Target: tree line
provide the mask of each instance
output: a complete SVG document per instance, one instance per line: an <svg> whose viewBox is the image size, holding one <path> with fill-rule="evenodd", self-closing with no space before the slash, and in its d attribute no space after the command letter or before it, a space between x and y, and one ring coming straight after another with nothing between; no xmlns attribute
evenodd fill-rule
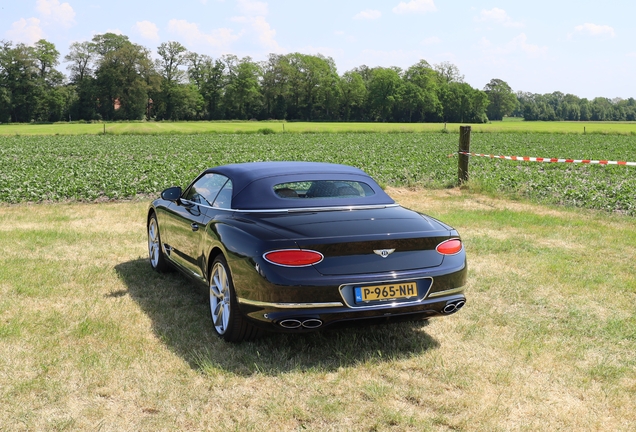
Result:
<svg viewBox="0 0 636 432"><path fill-rule="evenodd" d="M89 41L73 43L64 59L69 73L68 77L58 70L60 55L54 44L42 39L32 46L0 40L0 122L36 122L114 120L218 120L275 119L315 121L450 122L481 123L511 115L522 116L529 120L636 120L636 104L634 100L584 99L559 93L540 95L519 92L515 94L505 81L493 78L481 91L467 84L456 66L448 62L432 65L422 60L404 70L397 67L357 67L339 76L333 59L321 55L291 54L270 54L266 61L259 62L229 54L216 58L188 51L180 42L163 42L157 49L158 58L153 60L147 48L131 42L127 36L105 32Z"/></svg>
<svg viewBox="0 0 636 432"><path fill-rule="evenodd" d="M553 121L557 120L574 121L636 121L636 102L635 98L623 99L619 98L613 99L598 97L591 100L560 92L542 95L522 92L516 94L518 101L517 109L513 110L512 114L530 121Z"/></svg>

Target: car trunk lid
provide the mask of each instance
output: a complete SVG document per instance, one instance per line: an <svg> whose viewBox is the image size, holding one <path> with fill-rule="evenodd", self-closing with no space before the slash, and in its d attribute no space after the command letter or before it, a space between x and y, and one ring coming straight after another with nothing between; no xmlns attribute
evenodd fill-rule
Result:
<svg viewBox="0 0 636 432"><path fill-rule="evenodd" d="M447 227L433 219L412 211L400 207L378 210L358 210L337 212L322 212L280 215L261 218L261 221L296 243L301 249L310 249L323 253L324 260L313 266L323 275L345 275L410 270L440 266L444 257L435 250L438 244L451 237L451 233Z"/></svg>

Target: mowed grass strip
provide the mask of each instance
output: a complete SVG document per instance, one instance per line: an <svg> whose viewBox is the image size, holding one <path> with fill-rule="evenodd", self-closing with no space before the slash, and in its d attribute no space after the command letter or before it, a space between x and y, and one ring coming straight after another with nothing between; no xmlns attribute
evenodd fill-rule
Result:
<svg viewBox="0 0 636 432"><path fill-rule="evenodd" d="M439 132L458 133L460 124L452 123L390 123L368 122L293 122L275 121L207 121L185 122L152 122L140 121L136 122L74 123L63 122L50 124L0 124L0 136L19 135L93 135L106 134L123 135L130 134L137 135L178 134L249 133L402 133ZM494 121L483 124L472 124L472 131L479 133L498 133L502 132L525 133L576 134L607 134L636 135L636 122L586 122L554 121L550 122Z"/></svg>
<svg viewBox="0 0 636 432"><path fill-rule="evenodd" d="M203 296L179 273L161 275L151 271L146 259L145 215L148 203L139 201L101 204L18 205L0 207L0 420L0 430L413 430L633 430L636 425L636 272L633 265L636 248L632 217L538 206L519 201L505 201L457 190L428 191L388 188L389 193L400 203L446 221L461 231L468 252L470 269L466 308L454 316L424 322L349 328L297 336L272 334L250 343L226 344L214 336Z"/></svg>

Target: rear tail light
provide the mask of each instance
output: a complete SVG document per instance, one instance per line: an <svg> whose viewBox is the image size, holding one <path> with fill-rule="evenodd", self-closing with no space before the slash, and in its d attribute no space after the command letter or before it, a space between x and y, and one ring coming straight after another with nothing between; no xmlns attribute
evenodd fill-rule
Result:
<svg viewBox="0 0 636 432"><path fill-rule="evenodd" d="M443 255L452 255L456 254L460 252L462 248L462 243L460 239L449 239L439 244L436 248L437 252Z"/></svg>
<svg viewBox="0 0 636 432"><path fill-rule="evenodd" d="M268 252L263 255L263 258L270 263L282 266L291 267L298 267L309 266L321 262L324 258L322 254L318 252L310 250L292 249L287 249L283 250L277 250Z"/></svg>

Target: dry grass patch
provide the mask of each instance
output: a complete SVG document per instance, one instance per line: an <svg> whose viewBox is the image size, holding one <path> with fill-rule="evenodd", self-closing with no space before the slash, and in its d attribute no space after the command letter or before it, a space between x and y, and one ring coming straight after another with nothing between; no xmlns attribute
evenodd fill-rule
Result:
<svg viewBox="0 0 636 432"><path fill-rule="evenodd" d="M636 313L636 273L633 266L636 241L633 218L555 208L494 199L457 190L432 191L389 189L389 193L405 206L424 211L456 227L463 236L469 256L468 306L452 317L416 323L342 329L298 336L272 334L252 343L229 345L214 337L202 296L179 274L158 275L146 263L145 202L16 206L0 207L0 399L0 430L398 430L625 430L636 429Z"/></svg>

